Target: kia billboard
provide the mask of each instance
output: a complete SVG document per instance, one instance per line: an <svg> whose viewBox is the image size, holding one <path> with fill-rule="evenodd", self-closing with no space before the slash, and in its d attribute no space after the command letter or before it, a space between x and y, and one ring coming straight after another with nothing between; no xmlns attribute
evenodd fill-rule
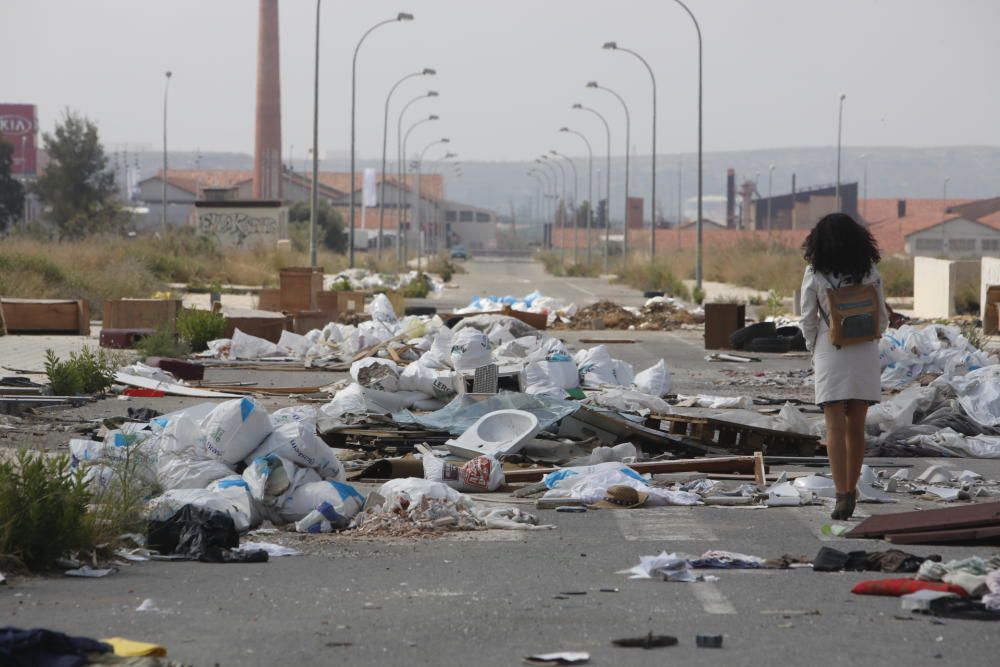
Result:
<svg viewBox="0 0 1000 667"><path fill-rule="evenodd" d="M12 173L16 175L36 175L36 129L37 125L36 116L36 109L35 105L19 104L0 104L0 138L14 146Z"/></svg>

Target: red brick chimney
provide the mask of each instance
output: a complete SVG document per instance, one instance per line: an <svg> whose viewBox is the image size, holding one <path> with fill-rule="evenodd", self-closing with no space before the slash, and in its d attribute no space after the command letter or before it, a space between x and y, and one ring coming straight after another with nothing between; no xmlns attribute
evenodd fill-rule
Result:
<svg viewBox="0 0 1000 667"><path fill-rule="evenodd" d="M281 185L282 163L279 38L278 0L259 0L259 24L257 72L253 197L257 199L281 199Z"/></svg>

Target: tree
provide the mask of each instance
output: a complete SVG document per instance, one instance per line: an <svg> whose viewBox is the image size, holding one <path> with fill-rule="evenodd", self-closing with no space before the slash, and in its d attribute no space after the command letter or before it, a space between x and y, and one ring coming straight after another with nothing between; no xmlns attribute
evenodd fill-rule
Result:
<svg viewBox="0 0 1000 667"><path fill-rule="evenodd" d="M340 253L345 252L347 248L347 236L343 219L339 212L334 209L325 200L319 199L317 213L317 232L320 244L332 251ZM302 230L308 240L310 214L310 202L298 202L292 206L289 212L289 220Z"/></svg>
<svg viewBox="0 0 1000 667"><path fill-rule="evenodd" d="M13 145L0 139L0 232L4 231L23 215L24 205L24 189L20 182L13 178L11 174L11 168L14 149Z"/></svg>
<svg viewBox="0 0 1000 667"><path fill-rule="evenodd" d="M43 142L51 162L35 184L35 190L45 207L46 217L57 226L63 236L79 238L89 233L110 229L123 218L116 197L115 175L108 168L108 160L99 139L97 127L92 121L67 109L61 124L57 125L54 134L43 133Z"/></svg>

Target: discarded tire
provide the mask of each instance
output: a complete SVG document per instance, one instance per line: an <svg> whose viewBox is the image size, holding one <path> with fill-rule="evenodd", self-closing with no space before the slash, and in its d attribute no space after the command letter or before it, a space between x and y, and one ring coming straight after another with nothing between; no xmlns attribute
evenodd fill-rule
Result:
<svg viewBox="0 0 1000 667"><path fill-rule="evenodd" d="M801 331L800 327L793 325L789 326L777 327L775 334L782 337L794 337L798 335L801 335Z"/></svg>
<svg viewBox="0 0 1000 667"><path fill-rule="evenodd" d="M746 345L751 341L757 338L772 338L776 336L776 328L774 322L760 322L748 326L733 332L730 336L730 343L734 349L746 349Z"/></svg>
<svg viewBox="0 0 1000 667"><path fill-rule="evenodd" d="M657 297L661 297L665 296L665 291L648 290L643 292L643 296L647 299Z"/></svg>
<svg viewBox="0 0 1000 667"><path fill-rule="evenodd" d="M807 351L804 335L800 331L795 335L786 337L790 342L790 351Z"/></svg>
<svg viewBox="0 0 1000 667"><path fill-rule="evenodd" d="M409 306L404 308L404 314L407 316L432 316L437 314L437 308L432 306Z"/></svg>
<svg viewBox="0 0 1000 667"><path fill-rule="evenodd" d="M790 351L791 347L791 338L773 336L775 337L768 337L754 338L747 344L746 349L753 352L776 353L785 353Z"/></svg>

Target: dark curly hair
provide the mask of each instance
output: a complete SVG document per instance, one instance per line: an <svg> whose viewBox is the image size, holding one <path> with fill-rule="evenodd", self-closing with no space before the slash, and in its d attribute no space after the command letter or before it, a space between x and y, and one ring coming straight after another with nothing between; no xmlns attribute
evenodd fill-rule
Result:
<svg viewBox="0 0 1000 667"><path fill-rule="evenodd" d="M847 277L855 284L859 284L881 258L877 242L868 229L854 220L851 216L843 213L833 213L825 216L816 224L802 245L805 259L817 273L839 275Z"/></svg>

